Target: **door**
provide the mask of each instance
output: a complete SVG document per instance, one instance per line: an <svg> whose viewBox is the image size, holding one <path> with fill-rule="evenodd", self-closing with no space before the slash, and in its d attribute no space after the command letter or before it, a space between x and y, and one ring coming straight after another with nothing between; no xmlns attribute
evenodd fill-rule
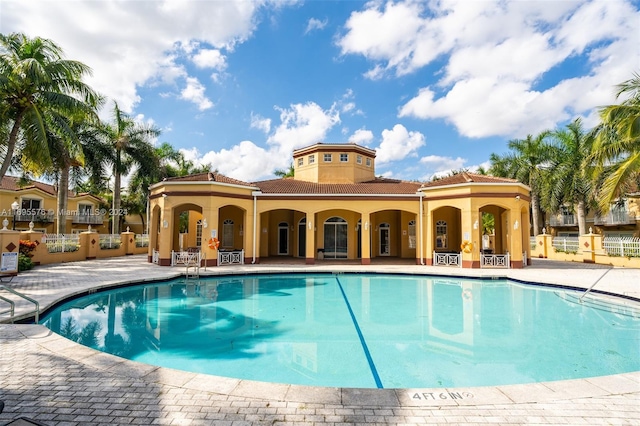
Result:
<svg viewBox="0 0 640 426"><path fill-rule="evenodd" d="M382 223L379 228L380 256L390 256L390 225L387 223Z"/></svg>
<svg viewBox="0 0 640 426"><path fill-rule="evenodd" d="M298 227L298 256L302 258L306 258L306 218L302 218L299 222Z"/></svg>
<svg viewBox="0 0 640 426"><path fill-rule="evenodd" d="M324 227L324 258L347 258L347 221L339 217L332 217L325 222Z"/></svg>
<svg viewBox="0 0 640 426"><path fill-rule="evenodd" d="M283 222L279 224L278 231L278 255L285 255L289 254L288 247L289 246L288 241L289 231L289 227L287 223Z"/></svg>

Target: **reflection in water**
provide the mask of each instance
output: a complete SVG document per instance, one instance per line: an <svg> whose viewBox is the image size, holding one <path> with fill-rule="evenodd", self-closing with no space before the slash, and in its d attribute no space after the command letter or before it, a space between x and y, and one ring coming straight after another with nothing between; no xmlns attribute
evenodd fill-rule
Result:
<svg viewBox="0 0 640 426"><path fill-rule="evenodd" d="M640 316L637 309L616 307L607 302L594 306L576 303L571 292L559 292L500 281L482 281L403 276L327 275L286 275L238 277L193 281L175 280L168 283L131 287L97 294L69 302L47 316L45 324L54 331L81 344L129 359L196 372L259 380L327 386L374 387L375 381L364 351L365 346L385 387L431 387L488 385L542 381L610 374L640 369ZM364 340L359 337L339 287L342 287Z"/></svg>

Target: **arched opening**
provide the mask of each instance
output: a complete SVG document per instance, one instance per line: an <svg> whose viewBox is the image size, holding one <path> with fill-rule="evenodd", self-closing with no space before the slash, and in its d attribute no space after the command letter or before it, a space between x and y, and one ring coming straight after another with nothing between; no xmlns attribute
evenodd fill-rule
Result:
<svg viewBox="0 0 640 426"><path fill-rule="evenodd" d="M347 246L348 238L347 221L340 217L331 217L324 222L324 258L341 259L347 259Z"/></svg>

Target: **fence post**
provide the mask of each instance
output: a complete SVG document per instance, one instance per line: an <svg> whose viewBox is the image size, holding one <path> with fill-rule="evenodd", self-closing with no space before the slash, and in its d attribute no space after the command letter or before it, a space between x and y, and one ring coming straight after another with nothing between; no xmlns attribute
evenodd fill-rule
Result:
<svg viewBox="0 0 640 426"><path fill-rule="evenodd" d="M127 231L121 233L121 241L124 247L124 251L126 255L133 255L135 246L135 234L132 232L130 232L127 227Z"/></svg>
<svg viewBox="0 0 640 426"><path fill-rule="evenodd" d="M579 236L579 250L581 250L583 255L583 263L595 263L595 242L594 242L596 235L591 232L590 233Z"/></svg>
<svg viewBox="0 0 640 426"><path fill-rule="evenodd" d="M539 258L548 258L548 253L551 246L552 248L552 236L548 234L544 233L545 234L538 234L536 237L536 243L538 248L536 252Z"/></svg>
<svg viewBox="0 0 640 426"><path fill-rule="evenodd" d="M47 249L46 244L42 244L42 237L45 235L41 232L30 230L28 231L22 231L20 235L20 239L37 243L36 249L31 252L31 258L34 265L41 265L41 253L48 253Z"/></svg>
<svg viewBox="0 0 640 426"><path fill-rule="evenodd" d="M80 233L79 240L80 245L85 254L85 258L88 260L96 259L99 247L99 235L96 233L88 231Z"/></svg>

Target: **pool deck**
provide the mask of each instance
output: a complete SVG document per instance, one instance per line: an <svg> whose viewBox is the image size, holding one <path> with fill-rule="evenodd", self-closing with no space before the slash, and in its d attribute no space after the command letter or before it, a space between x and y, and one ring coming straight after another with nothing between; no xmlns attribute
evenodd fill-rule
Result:
<svg viewBox="0 0 640 426"><path fill-rule="evenodd" d="M640 425L640 372L575 380L519 385L440 389L366 389L324 388L255 382L184 372L132 362L81 346L54 334L42 326L0 323L0 398L6 405L0 417L0 426L20 417L28 417L52 426L73 425L344 425L411 425L426 424L459 425ZM208 268L202 275L268 272L373 272L436 274L473 277L507 277L519 280L586 288L597 281L596 289L640 299L640 270L533 259L533 265L519 270L487 269L473 270L386 263L367 266L324 262L309 266L297 262L269 263ZM159 267L146 262L146 255L44 266L19 275L8 285L39 301L42 310L71 295L123 283L169 278L184 273L184 268ZM24 315L31 308L25 303L17 303L17 315Z"/></svg>

